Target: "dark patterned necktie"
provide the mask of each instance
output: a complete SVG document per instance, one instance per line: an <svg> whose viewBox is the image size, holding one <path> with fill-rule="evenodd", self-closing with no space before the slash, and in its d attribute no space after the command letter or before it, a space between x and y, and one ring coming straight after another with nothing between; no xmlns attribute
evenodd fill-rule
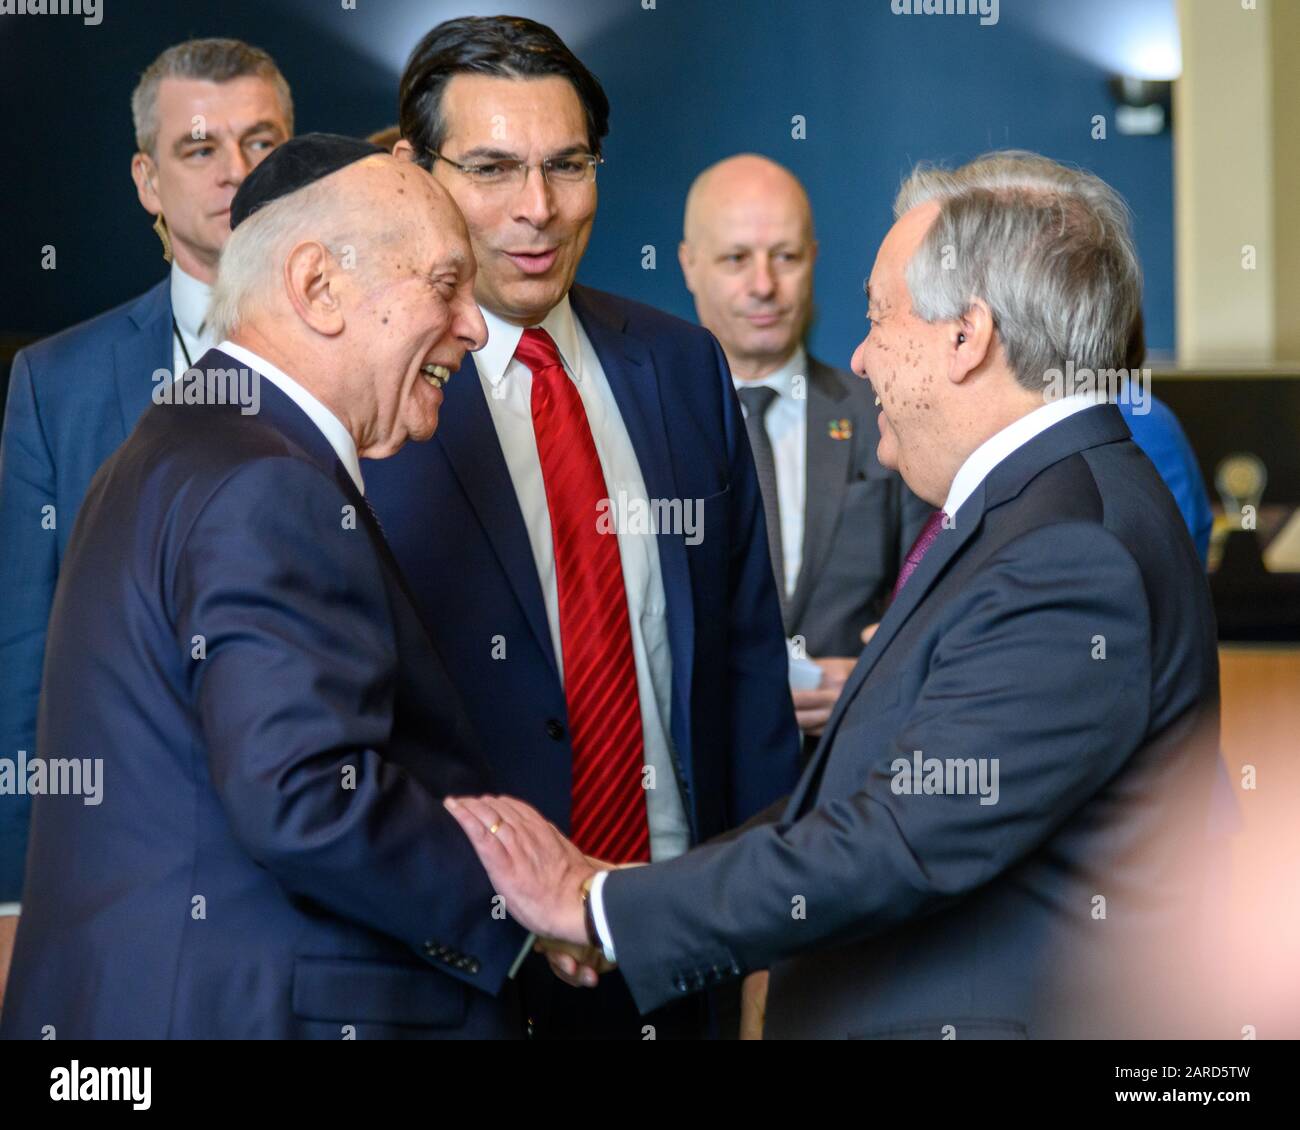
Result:
<svg viewBox="0 0 1300 1130"><path fill-rule="evenodd" d="M779 396L777 389L761 386L739 388L738 394L745 411L745 423L753 455L764 508L770 557L782 610L784 615L787 600L778 488L773 448L764 421L766 412Z"/></svg>

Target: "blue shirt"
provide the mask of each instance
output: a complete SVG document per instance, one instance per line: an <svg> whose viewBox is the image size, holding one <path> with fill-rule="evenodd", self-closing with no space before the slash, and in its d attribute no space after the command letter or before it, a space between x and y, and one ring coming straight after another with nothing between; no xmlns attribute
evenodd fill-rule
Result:
<svg viewBox="0 0 1300 1130"><path fill-rule="evenodd" d="M1189 531L1202 563L1206 563L1213 520L1208 496L1194 451L1175 415L1164 403L1151 396L1149 413L1134 415L1132 404L1122 403L1117 405L1129 426L1135 441L1152 462L1172 493Z"/></svg>

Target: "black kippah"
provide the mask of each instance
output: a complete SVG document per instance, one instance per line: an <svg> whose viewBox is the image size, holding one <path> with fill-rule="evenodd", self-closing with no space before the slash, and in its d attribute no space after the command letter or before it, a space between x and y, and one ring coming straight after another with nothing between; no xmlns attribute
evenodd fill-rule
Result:
<svg viewBox="0 0 1300 1130"><path fill-rule="evenodd" d="M329 133L308 133L286 141L269 154L245 179L236 193L231 206L230 225L232 229L261 208L367 156L387 153L383 148L366 141Z"/></svg>

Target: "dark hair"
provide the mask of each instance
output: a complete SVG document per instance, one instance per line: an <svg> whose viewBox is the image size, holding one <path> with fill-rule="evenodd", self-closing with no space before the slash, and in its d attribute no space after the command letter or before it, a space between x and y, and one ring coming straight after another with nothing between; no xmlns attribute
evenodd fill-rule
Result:
<svg viewBox="0 0 1300 1130"><path fill-rule="evenodd" d="M442 95L449 80L456 74L471 73L516 78L555 76L567 78L575 89L587 118L588 143L593 154L600 156L602 139L608 134L609 102L598 80L568 48L551 28L527 18L508 16L456 18L437 25L415 47L404 70L399 89L399 120L402 137L413 145L419 165L430 169L433 153L439 150L446 139L446 125L441 112Z"/></svg>

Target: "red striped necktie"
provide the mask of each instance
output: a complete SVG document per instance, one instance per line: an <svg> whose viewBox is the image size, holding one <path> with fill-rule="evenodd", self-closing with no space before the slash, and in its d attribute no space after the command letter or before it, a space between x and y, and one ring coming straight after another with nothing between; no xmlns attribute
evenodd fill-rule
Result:
<svg viewBox="0 0 1300 1130"><path fill-rule="evenodd" d="M644 862L650 859L646 795L642 782L644 746L632 639L617 534L598 529L599 504L610 496L579 391L564 371L555 343L544 329L525 329L514 356L532 371L531 412L549 511L556 571L565 692L573 757L570 838L584 853L613 863Z"/></svg>

